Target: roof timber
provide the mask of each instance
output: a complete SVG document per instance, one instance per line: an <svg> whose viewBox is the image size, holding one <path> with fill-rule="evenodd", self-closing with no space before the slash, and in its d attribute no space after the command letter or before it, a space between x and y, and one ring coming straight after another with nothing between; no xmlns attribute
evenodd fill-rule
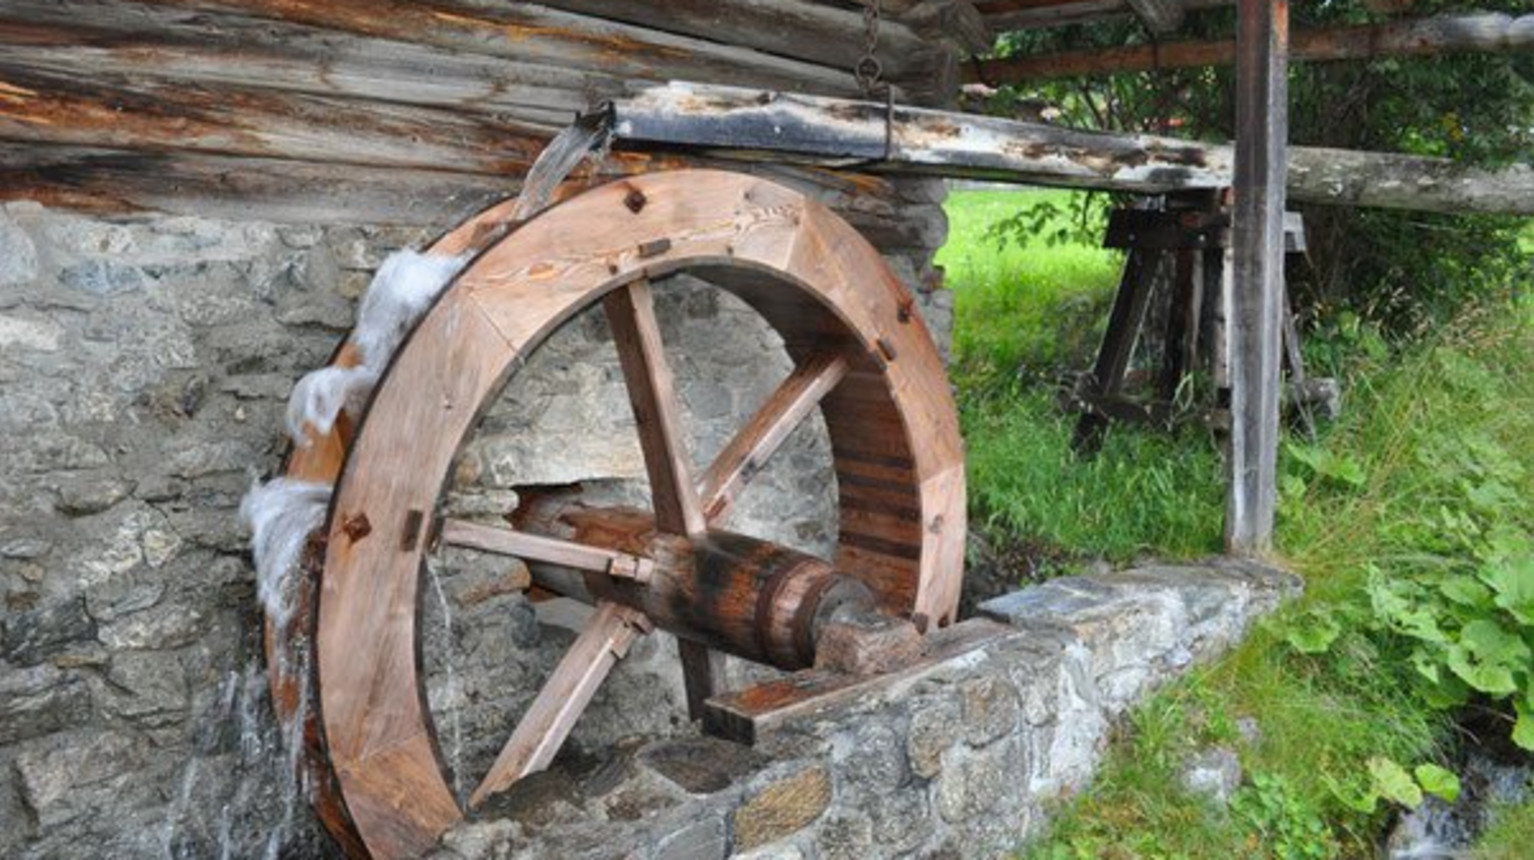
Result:
<svg viewBox="0 0 1534 860"><path fill-rule="evenodd" d="M1388 56L1418 56L1468 52L1507 53L1534 48L1534 14L1517 17L1498 12L1401 20L1378 24L1294 32L1289 59L1296 61L1333 61ZM982 61L965 70L970 79L995 84L1039 79L1230 64L1235 62L1237 47L1234 40L1158 42L1103 50L1081 50Z"/></svg>
<svg viewBox="0 0 1534 860"><path fill-rule="evenodd" d="M1146 135L1108 134L966 114L896 106L888 115L883 104L752 90L676 84L649 89L613 104L615 135L622 142L665 146L725 158L787 161L896 174L928 175L1147 193L1230 186L1235 168L1232 147ZM1534 168L1520 164L1502 171L1485 171L1441 159L1293 146L1289 151L1288 188L1296 201L1445 212L1497 212L1534 215Z"/></svg>

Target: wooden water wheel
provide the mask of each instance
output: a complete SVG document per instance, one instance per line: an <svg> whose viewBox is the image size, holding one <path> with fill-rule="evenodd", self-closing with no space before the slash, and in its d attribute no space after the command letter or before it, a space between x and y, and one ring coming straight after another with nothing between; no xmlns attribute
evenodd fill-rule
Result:
<svg viewBox="0 0 1534 860"><path fill-rule="evenodd" d="M289 477L336 482L311 629L289 635L312 643L321 726L313 726L310 755L325 766L314 800L321 817L349 851L387 858L421 853L464 814L444 775L418 664L417 603L424 560L438 546L454 544L527 560L537 585L594 603L598 608L526 713L469 805L547 764L596 687L633 638L655 625L676 633L694 670L713 648L792 670L812 662L818 628L838 607L858 606L909 619L922 629L952 622L960 587L965 529L963 459L953 402L941 361L907 291L872 247L838 216L798 192L756 177L691 169L619 180L567 200L495 240L452 284L403 345L356 430L345 425L289 458ZM652 490L652 511L525 503L503 528L436 516L457 453L481 413L537 346L581 310L600 304L613 331ZM706 468L695 473L679 431L677 400L656 324L649 280L686 269L743 298L780 334L796 368ZM825 419L837 482L839 542L832 558L822 559L715 528L764 462L817 406ZM448 234L431 253L456 253L481 241L506 217L502 206ZM279 709L297 707L291 678L273 689Z"/></svg>

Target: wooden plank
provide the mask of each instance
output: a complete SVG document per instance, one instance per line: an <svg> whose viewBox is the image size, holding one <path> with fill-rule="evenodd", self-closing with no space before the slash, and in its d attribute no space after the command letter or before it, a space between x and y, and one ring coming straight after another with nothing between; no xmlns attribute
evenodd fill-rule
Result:
<svg viewBox="0 0 1534 860"><path fill-rule="evenodd" d="M945 661L1003 639L1022 635L1012 627L983 619L971 619L927 637L925 655L904 669L878 675L855 675L816 669L801 671L783 679L760 684L707 702L703 727L708 734L742 743L755 744L795 723L809 719L818 719L864 706L871 706L890 691L910 689L913 683L933 671L941 671Z"/></svg>
<svg viewBox="0 0 1534 860"><path fill-rule="evenodd" d="M825 395L839 383L848 370L849 362L841 353L826 352L799 364L714 459L702 477L699 494L705 516L710 523L716 523L725 518L748 483L811 412L818 407Z"/></svg>
<svg viewBox="0 0 1534 860"><path fill-rule="evenodd" d="M1233 183L1233 148L1158 136L1100 133L965 114L895 106L887 136L885 104L681 83L648 89L613 103L616 137L630 144L746 161L768 160L875 171L895 175L939 176L1156 194L1177 190L1225 188ZM1519 164L1488 171L1442 159L1293 146L1289 151L1289 198L1301 202L1445 212L1477 212L1534 215L1534 166Z"/></svg>
<svg viewBox="0 0 1534 860"><path fill-rule="evenodd" d="M654 313L653 298L649 282L642 279L611 292L603 303L624 375L649 478L656 523L665 532L686 535L701 535L708 526L691 476L692 468L681 422L680 404Z"/></svg>
<svg viewBox="0 0 1534 860"><path fill-rule="evenodd" d="M1290 58L1295 61L1322 62L1365 59L1388 56L1434 56L1457 53L1513 53L1534 47L1534 15L1515 16L1497 13L1476 13L1294 32ZM1048 79L1169 69L1232 65L1236 59L1235 40L1158 42L1098 50L1084 50L983 60L964 69L965 80L984 82L992 86Z"/></svg>
<svg viewBox="0 0 1534 860"><path fill-rule="evenodd" d="M1276 475L1280 425L1282 298L1284 291L1284 232L1286 151L1288 130L1287 52L1289 0L1240 0L1238 6L1237 127L1237 150L1233 213L1234 294L1231 309L1231 431L1225 531L1226 551L1239 556L1263 555L1271 549L1276 501Z"/></svg>
<svg viewBox="0 0 1534 860"><path fill-rule="evenodd" d="M470 806L477 806L523 777L546 768L573 728L576 721L602 682L640 634L648 632L652 627L641 612L604 601L598 607L527 710L484 778L471 795Z"/></svg>
<svg viewBox="0 0 1534 860"><path fill-rule="evenodd" d="M443 522L439 539L446 544L516 557L528 562L539 562L595 572L643 583L649 581L654 571L654 562L650 559L605 549L463 520L449 518Z"/></svg>
<svg viewBox="0 0 1534 860"><path fill-rule="evenodd" d="M689 718L696 721L704 718L706 701L725 692L726 672L726 656L721 652L687 639L678 639L679 653L683 671L684 687Z"/></svg>

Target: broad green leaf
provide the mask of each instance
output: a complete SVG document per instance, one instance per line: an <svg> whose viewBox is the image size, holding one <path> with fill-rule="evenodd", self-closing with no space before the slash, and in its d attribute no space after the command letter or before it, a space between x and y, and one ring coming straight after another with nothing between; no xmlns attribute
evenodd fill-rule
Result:
<svg viewBox="0 0 1534 860"><path fill-rule="evenodd" d="M1461 791L1461 784L1457 775L1446 769L1431 763L1424 763L1413 769L1416 780L1424 792L1434 795L1451 804L1456 803Z"/></svg>
<svg viewBox="0 0 1534 860"><path fill-rule="evenodd" d="M1481 570L1480 577L1496 594L1495 601L1497 606L1507 610L1515 619L1526 625L1534 625L1534 555L1487 566Z"/></svg>
<svg viewBox="0 0 1534 860"><path fill-rule="evenodd" d="M1328 613L1308 612L1284 626L1284 640L1297 651L1307 654L1318 654L1326 652L1340 635L1342 629Z"/></svg>
<svg viewBox="0 0 1534 860"><path fill-rule="evenodd" d="M1488 587L1470 576L1451 574L1439 584L1439 591L1450 600L1462 606L1477 608L1490 607L1494 595Z"/></svg>
<svg viewBox="0 0 1534 860"><path fill-rule="evenodd" d="M1370 758L1367 764L1373 789L1383 798L1413 809L1420 805L1423 799L1422 791L1413 778L1406 770L1394 761L1385 757Z"/></svg>
<svg viewBox="0 0 1534 860"><path fill-rule="evenodd" d="M1505 664L1483 662L1473 657L1471 651L1462 645L1452 645L1449 650L1446 662L1448 666L1457 676L1474 689L1495 696L1505 696L1517 691L1518 687L1513 678L1511 668Z"/></svg>
<svg viewBox="0 0 1534 860"><path fill-rule="evenodd" d="M1494 621L1482 618L1466 623L1460 632L1460 642L1472 651L1479 660L1489 663L1510 664L1515 667L1525 666L1532 656L1529 647L1518 634L1510 632Z"/></svg>
<svg viewBox="0 0 1534 860"><path fill-rule="evenodd" d="M1516 720L1511 737L1515 744L1525 750L1534 751L1534 706L1515 701Z"/></svg>

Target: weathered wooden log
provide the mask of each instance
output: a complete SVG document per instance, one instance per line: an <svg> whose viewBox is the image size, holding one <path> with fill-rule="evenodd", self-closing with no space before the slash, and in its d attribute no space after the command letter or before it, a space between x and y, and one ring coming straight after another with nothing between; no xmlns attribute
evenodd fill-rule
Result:
<svg viewBox="0 0 1534 860"><path fill-rule="evenodd" d="M598 99L622 92L623 79L597 72L469 54L405 41L368 37L234 14L203 16L142 4L91 0L62 5L46 0L11 0L0 8L0 62L9 68L84 80L108 76L174 81L202 86L223 86L451 108L460 112L485 113L549 128L560 128Z"/></svg>
<svg viewBox="0 0 1534 860"><path fill-rule="evenodd" d="M784 57L791 57L835 69L850 70L861 44L863 26L861 14L848 8L809 2L760 2L756 0L671 0L662 4L648 0L545 0L547 6L667 32L730 43ZM928 43L904 21L883 21L876 53L886 77L909 88L929 72L939 48Z"/></svg>
<svg viewBox="0 0 1534 860"><path fill-rule="evenodd" d="M1534 47L1534 15L1513 16L1491 13L1390 22L1381 24L1295 32L1291 60L1321 62L1389 56L1426 56L1459 53L1509 53ZM1157 42L1104 50L1086 50L981 61L963 70L968 81L982 81L994 85L1052 78L1231 64L1236 60L1236 45L1233 40Z"/></svg>
<svg viewBox="0 0 1534 860"><path fill-rule="evenodd" d="M660 80L676 78L849 94L857 90L849 69L834 69L743 47L649 29L532 4L483 2L476 0L158 0L148 0L152 5L213 12L230 12L380 38L415 42L463 52L599 72L625 78Z"/></svg>
<svg viewBox="0 0 1534 860"><path fill-rule="evenodd" d="M1147 193L1230 186L1233 173L1232 147L1146 135L1108 134L980 116L863 102L741 89L676 84L649 89L613 104L615 134L621 142L703 153L722 159L790 161L895 174L935 175L1054 186L1124 190ZM1522 164L1493 172L1441 159L1299 147L1291 147L1289 194L1295 201L1446 212L1498 212L1534 215L1534 169Z"/></svg>
<svg viewBox="0 0 1534 860"><path fill-rule="evenodd" d="M974 4L992 29L998 32L1010 30L1058 26L1115 17L1127 17L1135 12L1135 3L1142 0L981 0ZM1185 12L1230 5L1234 0L1180 0L1179 5Z"/></svg>
<svg viewBox="0 0 1534 860"><path fill-rule="evenodd" d="M371 101L151 80L136 76L93 75L88 81L73 75L36 72L0 61L0 140L47 144L200 152L381 166L452 170L504 175L522 174L531 164L548 136L542 129L484 115Z"/></svg>

